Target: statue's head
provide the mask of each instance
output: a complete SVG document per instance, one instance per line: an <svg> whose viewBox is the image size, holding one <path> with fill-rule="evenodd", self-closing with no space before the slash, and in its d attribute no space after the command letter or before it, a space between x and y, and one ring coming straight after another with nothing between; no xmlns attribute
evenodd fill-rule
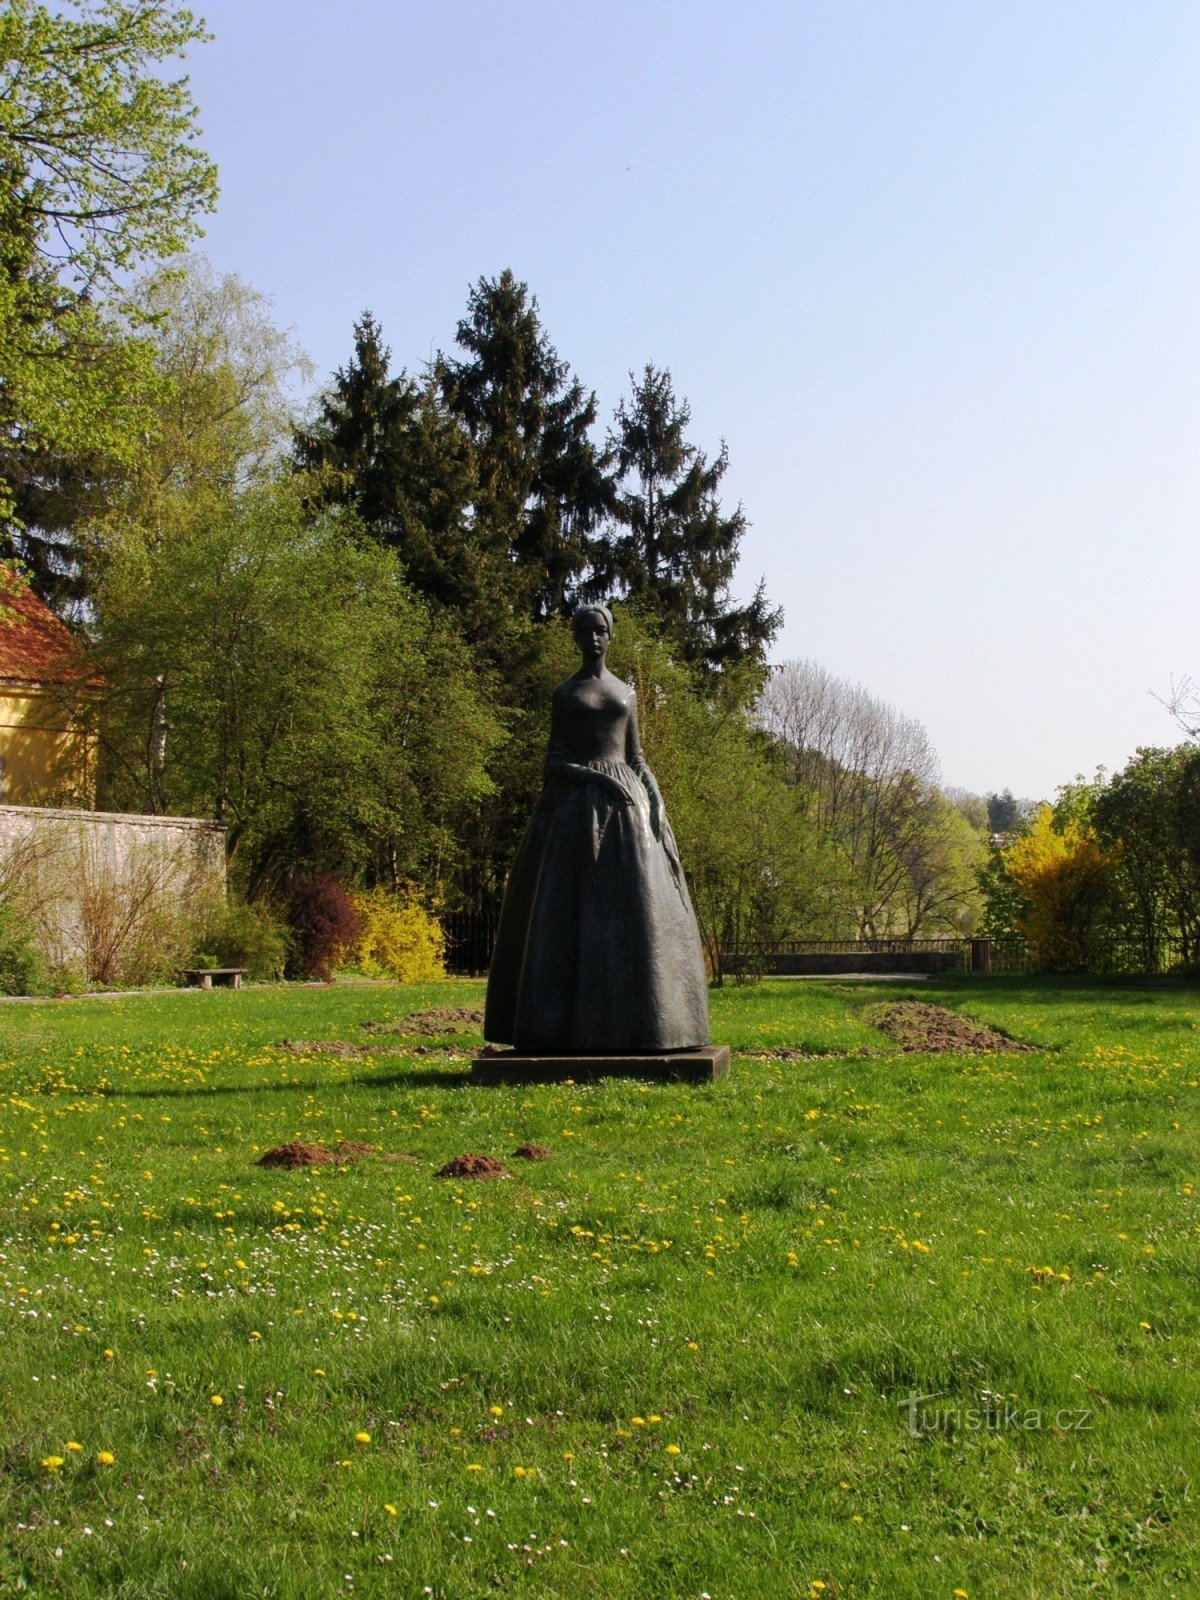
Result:
<svg viewBox="0 0 1200 1600"><path fill-rule="evenodd" d="M614 629L613 615L610 609L602 604L580 605L572 615L572 629L577 641L581 638L584 632L593 632L598 624L602 624L611 640Z"/></svg>

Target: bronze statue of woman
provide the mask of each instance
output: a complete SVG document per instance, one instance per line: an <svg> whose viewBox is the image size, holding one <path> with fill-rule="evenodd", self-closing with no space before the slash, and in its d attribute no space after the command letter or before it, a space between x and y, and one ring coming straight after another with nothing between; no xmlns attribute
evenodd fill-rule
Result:
<svg viewBox="0 0 1200 1600"><path fill-rule="evenodd" d="M699 935L674 837L654 778L639 747L635 691L608 671L605 660L613 629L612 612L603 605L577 610L572 627L582 658L579 670L553 692L550 739L542 794L519 846L507 885L488 982L484 1038L530 1055L629 1054L699 1049L709 1043L707 989Z"/></svg>

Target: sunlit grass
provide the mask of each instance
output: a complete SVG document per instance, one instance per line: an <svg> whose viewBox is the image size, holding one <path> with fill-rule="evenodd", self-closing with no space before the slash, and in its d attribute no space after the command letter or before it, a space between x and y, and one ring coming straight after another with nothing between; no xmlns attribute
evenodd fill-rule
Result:
<svg viewBox="0 0 1200 1600"><path fill-rule="evenodd" d="M0 1440L0 1591L69 1596L559 1595L996 1597L1196 1594L1200 1217L1193 1189L1200 1163L1200 998L1185 988L994 979L920 985L917 996L959 1008L1044 1048L1037 1055L897 1056L860 1013L904 988L779 982L713 996L714 1036L740 1050L729 1079L706 1088L630 1084L478 1089L463 1085L464 1062L357 1026L433 1004L475 1003L482 986L228 992L0 1008ZM410 1159L281 1172L255 1166L263 1149L290 1140L357 1140ZM438 1181L435 1169L464 1151L504 1156L514 1175L488 1185ZM371 1043L366 1057L290 1056L275 1048L284 1037ZM547 1162L509 1159L527 1139L551 1148ZM909 1394L936 1395L910 1431ZM777 1048L819 1059L773 1061Z"/></svg>

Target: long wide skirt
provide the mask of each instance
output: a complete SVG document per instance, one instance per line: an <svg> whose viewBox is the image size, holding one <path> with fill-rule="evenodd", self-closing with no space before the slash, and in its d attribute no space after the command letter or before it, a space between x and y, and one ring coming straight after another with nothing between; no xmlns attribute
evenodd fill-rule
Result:
<svg viewBox="0 0 1200 1600"><path fill-rule="evenodd" d="M547 784L524 835L509 876L489 975L484 1031L486 1039L534 1054L661 1052L702 1047L709 1042L707 991L699 933L670 826L663 814L658 839L652 831L648 796L636 773L622 762L594 762L595 768L619 778L634 797L634 805L615 804L599 785Z"/></svg>

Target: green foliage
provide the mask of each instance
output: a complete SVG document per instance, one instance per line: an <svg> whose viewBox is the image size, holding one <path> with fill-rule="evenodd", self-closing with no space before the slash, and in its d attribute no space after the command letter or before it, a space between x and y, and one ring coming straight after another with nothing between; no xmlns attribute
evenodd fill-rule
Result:
<svg viewBox="0 0 1200 1600"><path fill-rule="evenodd" d="M1115 920L1121 932L1137 940L1146 968L1157 969L1159 948L1165 940L1182 940L1184 962L1200 960L1200 747L1188 742L1172 750L1142 748L1094 797L1092 813L1099 838L1115 855L1115 897L1119 908Z"/></svg>
<svg viewBox="0 0 1200 1600"><path fill-rule="evenodd" d="M688 878L710 973L720 983L731 969L731 956L795 934L802 927L818 936L837 927L843 888L838 864L811 827L804 798L788 786L765 741L750 729L746 715L761 677L749 664L729 669L715 685L702 686L695 675L675 660L668 644L629 608L619 608L609 665L636 687L642 745L662 791Z"/></svg>
<svg viewBox="0 0 1200 1600"><path fill-rule="evenodd" d="M44 991L48 980L47 968L34 936L26 926L17 909L5 899L0 899L0 995L34 995Z"/></svg>
<svg viewBox="0 0 1200 1600"><path fill-rule="evenodd" d="M434 369L448 407L464 423L474 448L477 476L472 533L477 559L498 576L509 565L492 595L493 614L506 610L536 621L569 614L590 556L590 535L611 506L612 485L590 433L596 419L596 401L558 356L540 321L537 301L508 268L496 279L480 278L470 292L467 314L458 324L457 341L464 358L439 357Z"/></svg>
<svg viewBox="0 0 1200 1600"><path fill-rule="evenodd" d="M59 11L30 0L9 0L0 16L0 371L5 375L0 405L0 552L24 560L44 597L63 607L81 596L74 532L109 474L131 467L153 416L152 368L147 348L101 302L139 262L177 254L197 230L197 215L216 204L216 170L195 143L195 113L186 79L166 77L159 68L206 35L193 14L172 4L114 0Z"/></svg>
<svg viewBox="0 0 1200 1600"><path fill-rule="evenodd" d="M1017 832L1027 820L1024 806L1013 794L1011 790L1006 788L1002 793L992 792L986 798L987 827L992 834L1011 834Z"/></svg>
<svg viewBox="0 0 1200 1600"><path fill-rule="evenodd" d="M206 965L245 968L251 980L276 981L283 978L291 948L291 934L285 919L268 901L246 902L232 894L214 902L206 911L195 933L196 951L190 964L198 967Z"/></svg>
<svg viewBox="0 0 1200 1600"><path fill-rule="evenodd" d="M387 977L402 983L430 982L445 978L445 933L427 896L410 884L401 889L378 888L351 896L351 902L360 919L360 933L347 962L368 977Z"/></svg>
<svg viewBox="0 0 1200 1600"><path fill-rule="evenodd" d="M462 644L407 591L394 553L358 538L345 516L307 513L297 479L288 476L180 507L178 525L165 537L135 525L114 530L96 606L105 689L97 704L106 803L125 809L172 810L213 817L225 824L238 881L253 899L301 865L351 874L442 872L453 857L456 822L490 786L485 765L499 733L473 679Z"/></svg>
<svg viewBox="0 0 1200 1600"><path fill-rule="evenodd" d="M455 612L457 625L471 638L486 632L488 615L497 607L501 566L483 559L469 514L477 488L474 455L467 429L445 407L432 380L420 386L404 373L389 375L390 352L369 312L354 327L354 359L336 374L331 388L321 397L316 417L294 432L294 454L297 466L311 475L308 491L313 504L350 506L368 534L397 551L409 582L418 593Z"/></svg>
<svg viewBox="0 0 1200 1600"><path fill-rule="evenodd" d="M647 365L640 380L632 376L632 397L619 405L611 446L619 488L616 503L616 527L596 540L595 568L586 587L590 599L620 595L657 617L681 659L711 673L744 660L760 662L783 621L781 610L769 608L761 582L749 607L735 607L728 595L747 521L740 507L729 515L721 511L718 491L728 463L724 445L713 461L685 438L691 408L675 396L670 372Z"/></svg>
<svg viewBox="0 0 1200 1600"><path fill-rule="evenodd" d="M137 0L103 0L97 5L75 3L67 13L30 0L7 0L0 29L0 158L33 225L39 259L90 291L142 260L178 254L198 229L195 213L214 209L217 191L215 166L196 146L196 114L187 79L165 77L156 69L207 36L194 14L170 1L148 5Z"/></svg>

